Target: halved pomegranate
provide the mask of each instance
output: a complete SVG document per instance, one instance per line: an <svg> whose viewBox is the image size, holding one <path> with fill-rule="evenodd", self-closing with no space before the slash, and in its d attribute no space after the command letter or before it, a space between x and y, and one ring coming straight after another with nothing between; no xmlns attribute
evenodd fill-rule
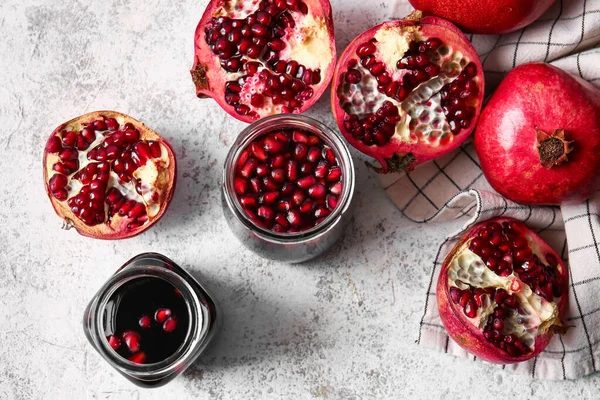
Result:
<svg viewBox="0 0 600 400"><path fill-rule="evenodd" d="M348 46L341 57L334 75L332 95L332 108L340 129L348 141L361 152L377 159L381 166L379 172L409 171L419 164L447 153L457 148L473 130L481 109L484 91L483 70L476 52L466 37L451 23L436 17L422 17L418 11L406 19L384 23L363 33Z"/></svg>
<svg viewBox="0 0 600 400"><path fill-rule="evenodd" d="M544 350L555 332L565 333L566 327L561 321L568 297L568 270L558 254L541 238L521 222L508 218L496 218L479 224L469 230L447 256L441 270L437 287L437 300L441 319L449 334L456 343L479 358L496 363L516 363L532 358Z"/></svg>
<svg viewBox="0 0 600 400"><path fill-rule="evenodd" d="M65 222L65 228L74 227L81 235L102 239L120 239L137 235L150 227L163 215L172 198L176 176L176 160L170 145L159 135L140 122L126 115L113 111L99 111L83 115L62 124L53 132L47 142L43 159L46 190L56 212Z"/></svg>
<svg viewBox="0 0 600 400"><path fill-rule="evenodd" d="M211 0L197 28L195 38L195 60L191 73L199 97L213 97L225 111L241 121L249 122L271 115L285 113L300 113L311 107L322 95L332 78L336 54L331 6L328 0Z"/></svg>
<svg viewBox="0 0 600 400"><path fill-rule="evenodd" d="M498 34L505 33L520 29L532 23L548 10L555 0L488 0L484 1L478 0L408 0L414 7L429 15L434 15L447 19L468 32L483 34Z"/></svg>

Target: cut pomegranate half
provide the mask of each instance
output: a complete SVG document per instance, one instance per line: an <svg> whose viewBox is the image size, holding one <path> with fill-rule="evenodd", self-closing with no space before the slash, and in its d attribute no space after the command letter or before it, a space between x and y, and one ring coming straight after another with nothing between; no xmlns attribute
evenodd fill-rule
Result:
<svg viewBox="0 0 600 400"><path fill-rule="evenodd" d="M176 160L170 145L159 135L140 122L126 115L113 111L100 111L83 115L60 125L51 135L47 142L43 159L46 190L56 212L65 222L65 228L74 227L81 235L102 239L120 239L137 235L150 227L163 215L172 198L176 176Z"/></svg>
<svg viewBox="0 0 600 400"><path fill-rule="evenodd" d="M211 0L197 28L195 38L195 60L191 73L199 98L212 97L231 115L244 122L251 122L266 116L284 113L300 113L311 107L322 95L332 78L336 55L331 7L328 0Z"/></svg>
<svg viewBox="0 0 600 400"><path fill-rule="evenodd" d="M568 270L558 254L541 238L521 222L508 218L497 218L479 224L469 230L447 256L442 267L437 287L437 300L441 319L449 334L459 345L479 358L496 363L514 363L524 361L534 357L545 349L555 332L563 333L567 330L561 320L564 314L568 297Z"/></svg>
<svg viewBox="0 0 600 400"><path fill-rule="evenodd" d="M484 91L483 69L473 46L459 29L445 20L434 17L421 18L421 13L415 12L404 20L387 22L363 33L350 44L340 58L333 78L332 108L340 129L350 144L362 152L378 160L381 166L377 172L411 171L417 165L447 153L457 148L473 131L482 106Z"/></svg>

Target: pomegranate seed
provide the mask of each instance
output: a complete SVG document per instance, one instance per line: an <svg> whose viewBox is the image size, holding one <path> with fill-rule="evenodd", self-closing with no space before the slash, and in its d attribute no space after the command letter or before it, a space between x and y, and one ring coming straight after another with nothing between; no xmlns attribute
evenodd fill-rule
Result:
<svg viewBox="0 0 600 400"><path fill-rule="evenodd" d="M177 326L177 321L178 323L176 316L171 316L165 320L163 324L163 329L164 331L169 333L174 331L175 330Z"/></svg>
<svg viewBox="0 0 600 400"><path fill-rule="evenodd" d="M258 204L258 202L255 196L253 195L247 195L240 198L240 203L245 207L256 207Z"/></svg>
<svg viewBox="0 0 600 400"><path fill-rule="evenodd" d="M68 184L68 180L66 176L61 174L55 174L50 178L49 183L48 185L51 192L53 192L59 189L64 188Z"/></svg>
<svg viewBox="0 0 600 400"><path fill-rule="evenodd" d="M329 172L327 176L327 181L331 182L335 182L340 180L342 175L342 172L340 167L332 167L329 171Z"/></svg>
<svg viewBox="0 0 600 400"><path fill-rule="evenodd" d="M281 200L277 205L277 209L281 211L287 211L291 210L292 206L292 204L287 200Z"/></svg>
<svg viewBox="0 0 600 400"><path fill-rule="evenodd" d="M107 118L105 121L106 125L108 130L114 131L118 129L119 127L119 125L115 118Z"/></svg>
<svg viewBox="0 0 600 400"><path fill-rule="evenodd" d="M326 199L326 202L328 209L332 211L337 206L338 202L338 200L336 196L332 195L328 195Z"/></svg>
<svg viewBox="0 0 600 400"><path fill-rule="evenodd" d="M250 180L250 185L254 193L259 193L262 189L262 184L259 178L253 178L251 179Z"/></svg>
<svg viewBox="0 0 600 400"><path fill-rule="evenodd" d="M292 203L296 206L300 206L304 201L306 197L305 192L304 192L300 190L297 190L293 193L292 198Z"/></svg>
<svg viewBox="0 0 600 400"><path fill-rule="evenodd" d="M294 158L297 160L302 160L306 158L309 149L308 146L302 143L298 143L295 147L294 152Z"/></svg>
<svg viewBox="0 0 600 400"><path fill-rule="evenodd" d="M345 77L346 81L351 84L357 84L362 80L362 76L360 72L358 70L354 69L349 69Z"/></svg>
<svg viewBox="0 0 600 400"><path fill-rule="evenodd" d="M292 140L297 143L301 143L306 144L308 143L308 139L307 135L302 132L298 131L294 131L292 135Z"/></svg>
<svg viewBox="0 0 600 400"><path fill-rule="evenodd" d="M141 203L137 203L127 214L128 217L132 219L136 219L137 218L146 212L146 210L145 205Z"/></svg>
<svg viewBox="0 0 600 400"><path fill-rule="evenodd" d="M159 308L155 313L154 318L157 323L162 324L167 318L171 316L171 310L167 308Z"/></svg>
<svg viewBox="0 0 600 400"><path fill-rule="evenodd" d="M264 104L264 99L262 95L258 94L253 94L251 97L250 102L253 107L258 108L262 108Z"/></svg>
<svg viewBox="0 0 600 400"><path fill-rule="evenodd" d="M302 218L299 210L292 210L288 213L287 218L288 222L293 226L297 228L299 228L302 224Z"/></svg>
<svg viewBox="0 0 600 400"><path fill-rule="evenodd" d="M121 345L122 344L120 339L117 336L113 335L109 335L107 338L107 340L110 346L113 350L117 350Z"/></svg>
<svg viewBox="0 0 600 400"><path fill-rule="evenodd" d="M322 206L318 206L314 213L315 218L320 219L326 218L326 217L330 215L330 214L329 210L326 207Z"/></svg>
<svg viewBox="0 0 600 400"><path fill-rule="evenodd" d="M375 53L377 49L375 44L371 42L368 42L363 44L357 48L356 53L360 58L362 58L375 54Z"/></svg>
<svg viewBox="0 0 600 400"><path fill-rule="evenodd" d="M78 158L78 151L73 149L65 149L59 153L59 157L63 162L69 160L77 160Z"/></svg>
<svg viewBox="0 0 600 400"><path fill-rule="evenodd" d="M298 187L305 190L309 188L316 183L316 180L314 176L306 176L306 177L299 179L297 182Z"/></svg>
<svg viewBox="0 0 600 400"><path fill-rule="evenodd" d="M318 183L308 188L308 192L310 196L316 199L320 199L325 197L327 193L327 189L326 189L325 185L321 184L322 183Z"/></svg>
<svg viewBox="0 0 600 400"><path fill-rule="evenodd" d="M286 176L289 181L296 181L298 178L298 163L294 160L289 160L286 165Z"/></svg>
<svg viewBox="0 0 600 400"><path fill-rule="evenodd" d="M339 195L342 193L343 185L342 187L342 182L339 182L329 188L330 192L335 195Z"/></svg>
<svg viewBox="0 0 600 400"><path fill-rule="evenodd" d="M146 315L140 318L138 322L140 327L144 329L147 329L151 327L152 321L151 317Z"/></svg>
<svg viewBox="0 0 600 400"><path fill-rule="evenodd" d="M257 160L253 158L249 158L247 162L245 163L240 172L241 175L246 178L249 178L253 176L255 171L258 164Z"/></svg>
<svg viewBox="0 0 600 400"><path fill-rule="evenodd" d="M275 154L279 153L284 149L285 145L286 144L272 137L267 137L265 140L264 145L264 149L270 154Z"/></svg>
<svg viewBox="0 0 600 400"><path fill-rule="evenodd" d="M462 290L456 287L451 287L450 290L450 294L451 298L454 303L459 303L460 299L462 295Z"/></svg>
<svg viewBox="0 0 600 400"><path fill-rule="evenodd" d="M467 302L464 307L464 311L466 316L470 318L475 318L477 314L477 309L478 309L477 305L474 300L474 299L470 298Z"/></svg>
<svg viewBox="0 0 600 400"><path fill-rule="evenodd" d="M511 295L505 299L504 304L505 305L510 308L513 308L511 309L517 308L518 304L518 300L516 296L515 295Z"/></svg>
<svg viewBox="0 0 600 400"><path fill-rule="evenodd" d="M327 161L323 160L321 160L315 169L315 177L316 177L320 179L324 178L328 175L329 171L329 165Z"/></svg>
<svg viewBox="0 0 600 400"><path fill-rule="evenodd" d="M508 297L509 296L505 289L498 289L495 294L494 297L494 301L498 304L503 304L504 302Z"/></svg>
<svg viewBox="0 0 600 400"><path fill-rule="evenodd" d="M103 120L97 120L92 123L95 130L103 131L107 130L107 125L105 121Z"/></svg>
<svg viewBox="0 0 600 400"><path fill-rule="evenodd" d="M261 199L262 200L261 202L265 204L272 204L276 201L277 201L280 195L280 193L278 192L268 192L264 194Z"/></svg>
<svg viewBox="0 0 600 400"><path fill-rule="evenodd" d="M140 335L138 332L132 331L125 331L122 336L123 340L128 348L130 352L134 353L140 350Z"/></svg>
<svg viewBox="0 0 600 400"><path fill-rule="evenodd" d="M278 168L271 171L271 176L274 182L279 183L281 183L280 184L284 182L286 178L286 173L283 168Z"/></svg>
<svg viewBox="0 0 600 400"><path fill-rule="evenodd" d="M262 146L262 145L257 142L253 142L251 146L251 150L253 155L258 159L263 162L267 161L268 157L268 156L265 150Z"/></svg>
<svg viewBox="0 0 600 400"><path fill-rule="evenodd" d="M152 158L160 158L162 154L162 152L161 145L157 142L153 141L149 141L148 143L150 150L150 151Z"/></svg>
<svg viewBox="0 0 600 400"><path fill-rule="evenodd" d="M275 216L275 213L270 207L262 206L258 208L257 215L261 218L265 220L269 221L273 220Z"/></svg>
<svg viewBox="0 0 600 400"><path fill-rule="evenodd" d="M142 364L145 362L146 358L146 354L143 352L136 352L136 353L129 357L128 360L134 363L138 364Z"/></svg>
<svg viewBox="0 0 600 400"><path fill-rule="evenodd" d="M263 177L270 173L269 167L265 164L261 164L256 167L256 171L255 172L258 177Z"/></svg>
<svg viewBox="0 0 600 400"><path fill-rule="evenodd" d="M49 153L57 153L59 152L63 149L62 146L60 138L57 136L52 136L48 141L46 147L46 151Z"/></svg>
<svg viewBox="0 0 600 400"><path fill-rule="evenodd" d="M465 307L468 301L473 299L473 298L472 294L468 291L465 291L461 296L459 302L459 304L463 307Z"/></svg>
<svg viewBox="0 0 600 400"><path fill-rule="evenodd" d="M246 193L248 189L248 181L242 178L238 177L236 177L234 181L234 185L235 191L238 195L242 195Z"/></svg>

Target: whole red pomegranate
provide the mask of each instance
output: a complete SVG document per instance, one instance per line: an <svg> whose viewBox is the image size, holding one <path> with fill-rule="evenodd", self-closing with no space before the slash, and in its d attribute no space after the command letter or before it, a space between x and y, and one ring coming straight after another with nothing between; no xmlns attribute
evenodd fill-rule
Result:
<svg viewBox="0 0 600 400"><path fill-rule="evenodd" d="M467 32L483 34L498 34L505 33L520 29L534 22L553 4L555 0L488 0L484 1L476 0L408 0L414 7L428 15L433 15L444 18L454 23Z"/></svg>
<svg viewBox="0 0 600 400"><path fill-rule="evenodd" d="M172 198L176 176L176 160L170 145L160 136L140 122L126 115L113 111L99 111L83 115L62 124L53 132L47 142L43 158L44 178L48 195L57 214L64 219L66 228L74 227L81 235L102 239L120 239L137 235L152 226L164 213Z"/></svg>
<svg viewBox="0 0 600 400"><path fill-rule="evenodd" d="M518 66L507 75L493 95L482 114L475 135L475 146L484 173L493 188L507 198L518 203L555 205L582 202L600 188L600 93L600 89L555 67L540 62Z"/></svg>
<svg viewBox="0 0 600 400"><path fill-rule="evenodd" d="M376 159L380 164L379 172L409 171L419 164L447 153L457 148L473 130L480 112L484 91L483 71L478 57L468 39L451 23L436 17L421 18L421 13L416 12L404 20L388 22L371 29L358 36L345 50L338 63L332 85L332 108L340 129L350 144L362 152Z"/></svg>
<svg viewBox="0 0 600 400"><path fill-rule="evenodd" d="M191 73L199 98L213 97L224 110L241 121L250 122L266 116L284 113L300 113L311 107L325 91L332 78L336 56L332 14L329 0L211 0L197 28L195 36L195 60Z"/></svg>
<svg viewBox="0 0 600 400"><path fill-rule="evenodd" d="M565 333L566 328L561 321L568 297L568 270L558 254L534 232L521 222L508 218L496 218L479 224L469 230L447 256L441 270L437 287L437 302L442 321L452 339L464 349L484 360L497 363L516 363L532 358L544 350L555 332Z"/></svg>

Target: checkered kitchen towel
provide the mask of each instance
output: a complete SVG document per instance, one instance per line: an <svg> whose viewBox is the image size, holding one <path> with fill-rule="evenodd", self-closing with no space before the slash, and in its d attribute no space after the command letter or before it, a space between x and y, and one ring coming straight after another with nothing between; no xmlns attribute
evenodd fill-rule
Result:
<svg viewBox="0 0 600 400"><path fill-rule="evenodd" d="M419 222L431 222L463 218L463 230L482 220L501 215L513 217L524 221L539 232L571 265L571 283L567 323L572 327L565 336L555 336L545 351L529 362L501 367L544 379L574 379L599 371L600 364L600 193L581 205L558 208L521 206L506 200L493 191L482 175L472 143L467 143L457 151L420 167L410 174L396 174L383 177L382 181L389 195L406 217ZM517 65L533 61L545 61L579 76L600 87L600 0L559 0L539 21L520 31L500 36L469 36L481 57L485 70L488 90L493 90L505 74ZM417 342L421 345L454 355L474 358L449 339L440 320L436 305L435 288L440 268L445 256L461 235L458 231L441 245L431 270ZM406 1L397 1L397 13L406 12Z"/></svg>

